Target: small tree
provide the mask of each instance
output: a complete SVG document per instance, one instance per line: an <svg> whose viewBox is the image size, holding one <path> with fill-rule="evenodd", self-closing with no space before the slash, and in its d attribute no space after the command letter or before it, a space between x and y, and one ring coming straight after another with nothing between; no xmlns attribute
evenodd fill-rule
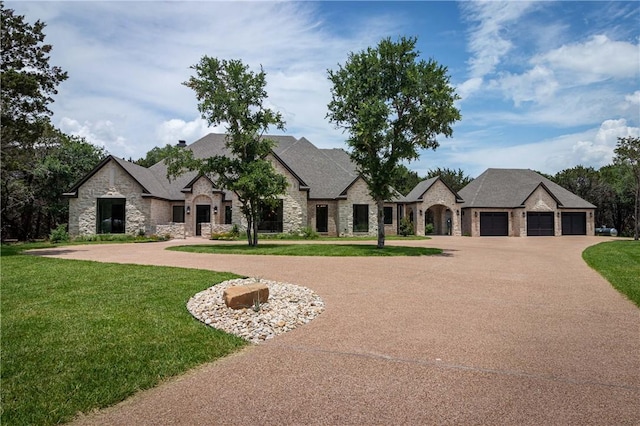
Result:
<svg viewBox="0 0 640 426"><path fill-rule="evenodd" d="M457 170L446 168L441 168L437 167L439 168L429 170L427 174L427 178L431 178L439 176L446 184L450 186L452 190L458 192L473 180L470 176L466 175L462 169L457 169Z"/></svg>
<svg viewBox="0 0 640 426"><path fill-rule="evenodd" d="M634 215L634 240L639 240L639 225L640 203L640 137L619 137L617 143L614 160L615 163L624 165L631 170L635 181L634 190L635 194Z"/></svg>
<svg viewBox="0 0 640 426"><path fill-rule="evenodd" d="M328 78L333 84L331 91L332 96L327 117L338 127L347 131L349 135L347 142L351 149L350 156L367 184L371 196L377 204L378 230L378 247L383 249L385 240L384 227L384 201L391 198L392 192L390 185L402 160L410 161L419 158L419 149L438 148L437 135L452 136L451 124L460 119L460 114L453 102L458 99L449 83L447 68L438 64L433 60L426 61L418 59L419 52L415 50L416 38L401 38L397 43L388 38L381 41L375 49L369 48L356 54L350 53L345 66L339 65L336 71L328 70Z"/></svg>
<svg viewBox="0 0 640 426"><path fill-rule="evenodd" d="M281 114L264 107L263 102L267 95L265 90L266 76L262 69L257 73L252 72L239 60L222 60L204 56L199 63L191 67L197 73L183 84L195 91L199 102L198 109L211 126L226 123L227 127L226 147L230 153L207 158L194 158L192 151L175 147L167 159L168 169L168 177L175 177L187 170L194 170L209 177L216 186L227 189L235 193L241 205L241 210L247 221L247 239L250 246L258 245L257 231L261 203L274 203L278 196L286 191L287 183L285 177L278 173L267 159L275 142L262 137L272 124L278 129L285 130Z"/></svg>

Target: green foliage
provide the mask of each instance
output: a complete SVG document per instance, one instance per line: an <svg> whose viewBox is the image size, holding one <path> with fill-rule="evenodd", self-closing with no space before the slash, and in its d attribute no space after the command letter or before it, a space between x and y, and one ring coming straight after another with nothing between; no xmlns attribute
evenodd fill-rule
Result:
<svg viewBox="0 0 640 426"><path fill-rule="evenodd" d="M70 420L78 413L112 405L141 390L150 388L197 365L225 356L246 344L244 340L205 326L192 318L184 306L192 295L218 282L237 277L231 274L178 268L127 265L53 259L17 254L5 257L3 245L1 310L2 384L0 390L2 401L1 424L59 424Z"/></svg>
<svg viewBox="0 0 640 426"><path fill-rule="evenodd" d="M462 169L457 169L457 170L446 168L436 168L428 171L426 178L430 178L439 176L453 191L458 192L473 180L472 178L464 173Z"/></svg>
<svg viewBox="0 0 640 426"><path fill-rule="evenodd" d="M632 187L635 199L634 208L634 230L633 234L636 241L640 238L640 151L640 137L626 137L619 138L615 150L614 164L619 164L629 169L634 178L634 183Z"/></svg>
<svg viewBox="0 0 640 426"><path fill-rule="evenodd" d="M43 32L45 25L41 20L31 24L24 21L24 16L16 15L12 9L6 9L4 3L0 1L0 9L2 20L0 41L1 45L0 80L2 82L0 114L0 138L2 158L1 179L1 222L3 238L17 238L24 240L45 235L56 225L55 221L46 221L39 215L46 215L39 210L40 202L39 197L40 187L33 181L36 180L35 172L48 155L46 151L47 143L46 137L51 127L49 118L52 112L47 108L57 91L56 86L67 78L67 74L58 67L49 65L49 59L52 46L44 43L45 36ZM63 188L52 186L48 190L61 192ZM37 227L38 222L43 226Z"/></svg>
<svg viewBox="0 0 640 426"><path fill-rule="evenodd" d="M434 230L434 226L433 223L427 223L425 226L425 233L428 234L433 234Z"/></svg>
<svg viewBox="0 0 640 426"><path fill-rule="evenodd" d="M172 149L167 160L169 177L175 177L189 170L194 170L209 177L217 186L234 192L241 205L241 211L248 223L247 238L249 245L257 245L258 241L257 229L259 220L260 204L275 202L280 194L285 192L287 185L286 178L277 172L268 159L275 142L264 137L264 133L272 126L283 131L284 125L281 114L264 107L263 103L267 96L266 89L266 75L262 69L256 74L239 60L222 60L205 56L193 68L197 74L183 84L194 90L199 103L198 108L205 120L213 126L226 122L227 128L226 146L230 155L220 155L204 159L194 158L192 151L185 149Z"/></svg>
<svg viewBox="0 0 640 426"><path fill-rule="evenodd" d="M174 147L168 143L165 147L155 147L148 151L145 157L138 159L135 163L143 167L148 168L170 156L172 154Z"/></svg>
<svg viewBox="0 0 640 426"><path fill-rule="evenodd" d="M452 123L460 119L460 114L454 103L458 98L449 82L446 67L440 65L433 60L426 61L418 59L419 52L415 50L417 39L403 37L395 43L389 38L381 41L377 47L350 54L344 66L340 65L336 71L329 70L329 79L332 83L328 117L331 122L349 133L347 143L351 149L350 156L368 185L369 191L378 206L378 247L384 247L384 230L383 203L394 195L390 186L401 162L419 159L419 150L438 147L437 135L452 136Z"/></svg>
<svg viewBox="0 0 640 426"><path fill-rule="evenodd" d="M359 256L421 256L441 254L442 249L419 247L389 246L379 250L376 245L354 244L261 244L260 246L232 245L200 245L178 246L167 248L170 250L199 253L237 254L254 255L310 256L332 256L336 257Z"/></svg>
<svg viewBox="0 0 640 426"><path fill-rule="evenodd" d="M598 272L611 283L613 287L626 296L639 307L640 307L640 275L640 242L636 241L614 241L601 243L587 248L582 255L587 264Z"/></svg>
<svg viewBox="0 0 640 426"><path fill-rule="evenodd" d="M414 235L415 231L413 223L409 220L409 218L405 216L401 218L399 228L399 234L403 236L407 236Z"/></svg>
<svg viewBox="0 0 640 426"><path fill-rule="evenodd" d="M52 230L49 236L49 241L53 243L68 242L69 240L69 235L66 228L66 224L60 224L56 229Z"/></svg>
<svg viewBox="0 0 640 426"><path fill-rule="evenodd" d="M409 169L403 164L399 164L396 169L393 173L390 182L390 186L392 187L400 193L405 196L422 180L418 174L418 173Z"/></svg>

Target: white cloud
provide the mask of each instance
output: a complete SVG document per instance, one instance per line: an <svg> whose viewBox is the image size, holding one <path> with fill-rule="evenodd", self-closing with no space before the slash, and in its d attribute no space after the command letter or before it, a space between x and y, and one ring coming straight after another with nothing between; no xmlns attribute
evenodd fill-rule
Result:
<svg viewBox="0 0 640 426"><path fill-rule="evenodd" d="M174 145L180 140L184 140L190 143L212 132L218 133L224 133L224 125L209 127L208 123L203 118L197 118L191 121L187 122L180 119L173 119L162 122L156 129L156 135L159 146Z"/></svg>
<svg viewBox="0 0 640 426"><path fill-rule="evenodd" d="M509 25L516 22L534 7L535 3L520 1L505 2L490 1L486 2L461 2L461 9L463 14L472 25L469 35L468 49L471 54L469 65L471 77L471 82L465 86L467 97L470 89L479 90L478 80L494 72L503 59L513 49L513 44L505 34Z"/></svg>
<svg viewBox="0 0 640 426"><path fill-rule="evenodd" d="M590 129L580 133L568 134L545 140L511 146L498 147L494 144L490 146L483 145L478 141L466 144L466 148L462 151L449 150L441 154L446 160L446 164L454 164L474 176L491 167L502 168L529 168L547 173L554 174L561 170L579 165L590 166L598 168L611 163L618 137L633 136L640 136L640 128L631 126L623 119L606 120L597 128Z"/></svg>
<svg viewBox="0 0 640 426"><path fill-rule="evenodd" d="M109 152L117 152L121 153L132 154L133 150L129 146L125 137L119 134L113 122L106 120L100 120L96 122L85 121L81 123L69 117L63 117L60 121L59 127L61 131L70 135L82 137L94 144L103 147Z"/></svg>
<svg viewBox="0 0 640 426"><path fill-rule="evenodd" d="M587 84L611 78L634 78L640 74L640 45L622 41L611 40L605 35L596 35L584 42L569 44L532 58L531 63L538 65L544 65L555 70L568 72L573 84Z"/></svg>
<svg viewBox="0 0 640 426"><path fill-rule="evenodd" d="M506 73L498 80L492 80L491 85L500 89L504 93L505 97L512 99L516 107L525 102L544 103L553 98L556 92L559 88L559 85L555 78L553 71L543 66L537 66L521 75L515 75L510 73Z"/></svg>

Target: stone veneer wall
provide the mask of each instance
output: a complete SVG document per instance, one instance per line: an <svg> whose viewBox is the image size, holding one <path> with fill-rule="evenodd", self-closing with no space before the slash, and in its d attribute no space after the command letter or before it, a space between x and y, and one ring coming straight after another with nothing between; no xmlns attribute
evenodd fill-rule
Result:
<svg viewBox="0 0 640 426"><path fill-rule="evenodd" d="M286 233L298 231L303 227L308 225L307 198L307 192L299 190L299 182L282 164L271 157L269 157L276 171L286 177L288 184L285 194L280 197L283 201L283 232Z"/></svg>
<svg viewBox="0 0 640 426"><path fill-rule="evenodd" d="M337 227L338 207L338 203L334 200L308 200L307 205L307 226L311 227L315 231L317 231L316 214L316 205L328 205L328 231L320 234L324 235L333 236L338 236Z"/></svg>
<svg viewBox="0 0 640 426"><path fill-rule="evenodd" d="M125 230L127 234L136 235L141 228L147 233L151 233L152 226L149 220L151 216L151 200L142 197L142 187L112 159L91 177L78 189L77 197L69 199L69 232L71 236L88 235L96 234L97 220L97 198L125 198Z"/></svg>
<svg viewBox="0 0 640 426"><path fill-rule="evenodd" d="M369 194L368 187L362 178L358 178L356 182L348 189L346 201L342 199L338 201L338 231L340 236L350 236L354 235L353 228L353 204L369 204L369 229L367 233L357 233L357 235L367 234L373 236L377 235L377 208L375 203Z"/></svg>
<svg viewBox="0 0 640 426"><path fill-rule="evenodd" d="M186 238L185 229L185 223L176 223L172 222L167 224L159 224L155 226L155 234L160 236L169 235L173 238Z"/></svg>
<svg viewBox="0 0 640 426"><path fill-rule="evenodd" d="M444 206L450 210L451 226L451 234L455 236L461 236L462 232L460 215L455 212L460 210L460 204L456 202L456 197L446 185L442 181L438 180L433 184L423 196L422 202L418 204L416 210L415 229L417 235L425 235L425 218L427 210L433 206ZM446 209L441 209L439 216L441 222L439 227L445 231L440 233L446 233ZM419 210L423 210L423 216L419 215ZM439 219L436 216L435 220Z"/></svg>

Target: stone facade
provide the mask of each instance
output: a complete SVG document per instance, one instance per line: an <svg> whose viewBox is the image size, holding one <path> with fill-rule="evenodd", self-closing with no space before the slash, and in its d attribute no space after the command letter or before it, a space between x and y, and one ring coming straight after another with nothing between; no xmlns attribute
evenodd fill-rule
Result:
<svg viewBox="0 0 640 426"><path fill-rule="evenodd" d="M143 188L123 169L113 159L90 177L78 190L77 197L69 199L69 210L70 218L75 218L69 222L69 233L73 236L99 234L97 219L98 199L125 199L125 233L135 235L142 230L146 233L151 233L152 229L151 216L151 199L141 197Z"/></svg>
<svg viewBox="0 0 640 426"><path fill-rule="evenodd" d="M451 235L458 236L462 235L462 230L460 218L461 203L457 202L456 195L440 180L436 180L422 197L422 201L411 206L413 208L415 220L414 224L414 228L417 235L425 235L426 224L431 222L434 226L434 234L439 235Z"/></svg>
<svg viewBox="0 0 640 426"><path fill-rule="evenodd" d="M185 227L185 223L177 223L172 222L165 224L159 224L155 226L155 230L154 234L161 236L168 235L172 238L186 238Z"/></svg>
<svg viewBox="0 0 640 426"><path fill-rule="evenodd" d="M298 180L278 161L272 157L268 157L276 171L286 177L288 184L285 194L280 197L283 201L283 233L296 232L308 224L307 197L307 192L300 189Z"/></svg>
<svg viewBox="0 0 640 426"><path fill-rule="evenodd" d="M367 186L362 178L358 178L347 190L347 198L338 201L338 230L339 236L368 235L377 236L377 209L376 204L371 197ZM368 205L368 232L354 232L353 223L353 205Z"/></svg>

